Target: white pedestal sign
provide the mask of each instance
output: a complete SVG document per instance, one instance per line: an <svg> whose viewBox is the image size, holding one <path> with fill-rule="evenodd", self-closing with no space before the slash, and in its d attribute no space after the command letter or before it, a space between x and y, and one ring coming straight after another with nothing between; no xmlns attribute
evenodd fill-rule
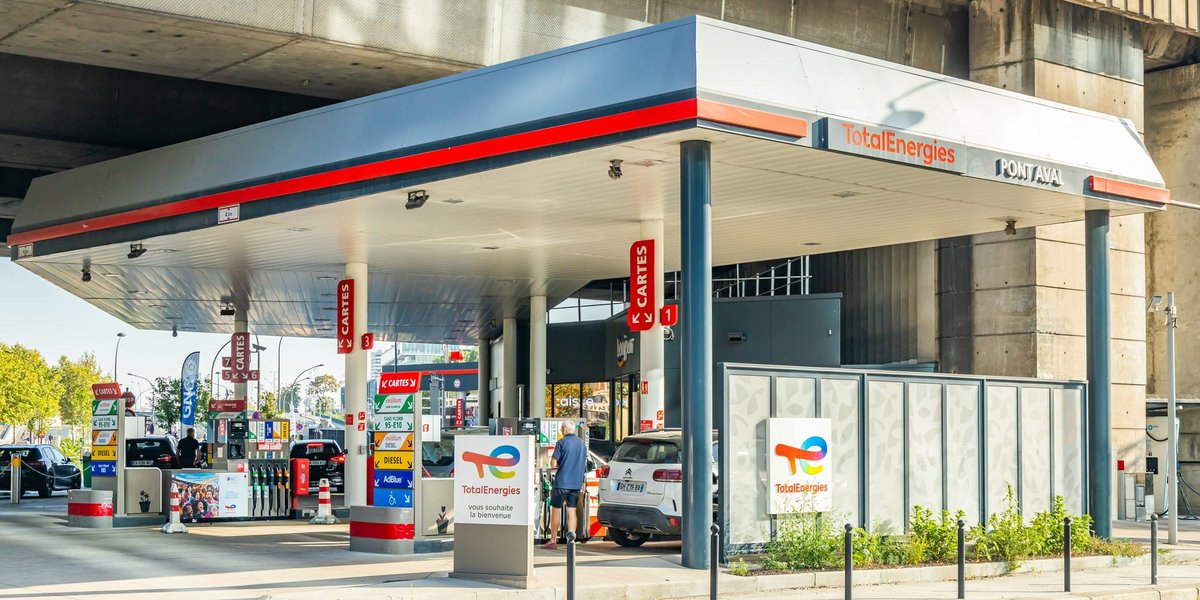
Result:
<svg viewBox="0 0 1200 600"><path fill-rule="evenodd" d="M455 478L454 499L457 525L470 524L511 525L533 525L534 442L532 436L517 436L465 435L455 437Z"/></svg>
<svg viewBox="0 0 1200 600"><path fill-rule="evenodd" d="M832 511L833 506L831 460L831 420L812 418L770 418L768 422L769 505L769 514L820 512Z"/></svg>

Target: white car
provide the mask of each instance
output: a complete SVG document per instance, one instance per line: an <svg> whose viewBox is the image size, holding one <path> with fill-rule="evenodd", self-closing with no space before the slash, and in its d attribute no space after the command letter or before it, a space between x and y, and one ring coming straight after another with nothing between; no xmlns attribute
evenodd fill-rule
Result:
<svg viewBox="0 0 1200 600"><path fill-rule="evenodd" d="M609 538L621 546L636 547L651 539L676 539L680 535L682 504L682 432L677 429L650 431L629 436L624 439L607 465L600 469L598 522L607 528ZM710 455L715 493L717 466L717 439L714 431Z"/></svg>

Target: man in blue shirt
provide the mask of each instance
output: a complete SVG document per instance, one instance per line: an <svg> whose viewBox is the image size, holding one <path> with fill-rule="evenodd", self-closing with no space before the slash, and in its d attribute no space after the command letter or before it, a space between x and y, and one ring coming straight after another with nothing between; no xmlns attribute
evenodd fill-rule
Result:
<svg viewBox="0 0 1200 600"><path fill-rule="evenodd" d="M557 469L551 491L551 536L543 548L556 550L562 510L564 505L571 510L567 510L568 531L575 531L577 526L576 508L579 494L584 485L584 474L586 463L586 446L574 433L570 424L565 422L560 427L561 438L556 443L552 458Z"/></svg>

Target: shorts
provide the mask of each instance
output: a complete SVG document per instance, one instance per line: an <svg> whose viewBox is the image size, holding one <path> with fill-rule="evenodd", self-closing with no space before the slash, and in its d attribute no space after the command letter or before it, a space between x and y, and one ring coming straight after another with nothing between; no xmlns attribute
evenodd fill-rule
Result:
<svg viewBox="0 0 1200 600"><path fill-rule="evenodd" d="M572 490L554 487L551 491L550 503L552 508L562 508L564 504L570 508L575 508L577 504L579 494L579 490Z"/></svg>

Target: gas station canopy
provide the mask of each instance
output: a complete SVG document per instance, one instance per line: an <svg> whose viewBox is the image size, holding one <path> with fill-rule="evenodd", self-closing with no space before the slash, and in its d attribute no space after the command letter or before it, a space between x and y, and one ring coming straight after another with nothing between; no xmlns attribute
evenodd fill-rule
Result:
<svg viewBox="0 0 1200 600"><path fill-rule="evenodd" d="M546 294L553 305L591 280L628 275L628 249L644 220L664 219L667 270L679 267L679 142L696 139L712 141L713 264L727 264L965 235L1081 220L1086 209L1106 208L1115 216L1163 209L1170 197L1133 124L1121 119L703 18L689 18L36 179L7 240L17 263L136 327L228 333L229 319L218 314L225 305L248 304L251 330L266 335L332 337L334 287L348 261L370 264L369 329L383 339L470 343L496 333L501 318L527 313L529 296ZM144 255L131 254L131 243L142 243ZM609 171L620 160L620 178Z"/></svg>

